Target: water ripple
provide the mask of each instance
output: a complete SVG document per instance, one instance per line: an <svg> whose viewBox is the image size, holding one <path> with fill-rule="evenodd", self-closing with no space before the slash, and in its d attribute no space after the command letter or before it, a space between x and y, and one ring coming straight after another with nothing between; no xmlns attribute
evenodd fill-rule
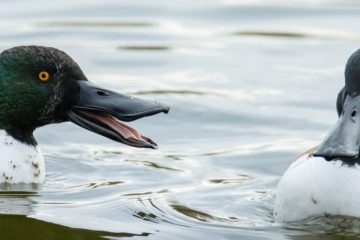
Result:
<svg viewBox="0 0 360 240"><path fill-rule="evenodd" d="M51 22L41 22L37 23L38 26L51 27L57 27L76 28L88 27L101 28L107 27L116 28L138 28L151 27L155 25L154 23L146 22L142 22L120 21L92 21L88 20L90 21L66 21L60 22L62 21L56 22L57 21Z"/></svg>

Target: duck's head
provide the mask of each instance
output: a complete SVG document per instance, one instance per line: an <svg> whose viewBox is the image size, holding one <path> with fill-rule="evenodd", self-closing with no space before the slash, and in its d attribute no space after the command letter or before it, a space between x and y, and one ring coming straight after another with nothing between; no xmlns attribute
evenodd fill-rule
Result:
<svg viewBox="0 0 360 240"><path fill-rule="evenodd" d="M0 55L0 129L4 129L15 138L27 144L36 145L32 132L38 127L53 123L65 122L69 120L82 127L116 141L135 147L156 148L156 144L148 138L143 136L136 130L121 122L132 121L146 116L169 111L169 107L154 101L149 101L123 95L97 86L88 81L78 64L65 53L57 49L38 46L20 46L3 51Z"/></svg>
<svg viewBox="0 0 360 240"><path fill-rule="evenodd" d="M350 56L346 65L345 72L345 86L338 95L337 102L337 110L339 117L338 121L332 131L324 140L314 155L323 157L329 160L336 159L341 159L345 161L350 161L359 160L360 148L360 48Z"/></svg>

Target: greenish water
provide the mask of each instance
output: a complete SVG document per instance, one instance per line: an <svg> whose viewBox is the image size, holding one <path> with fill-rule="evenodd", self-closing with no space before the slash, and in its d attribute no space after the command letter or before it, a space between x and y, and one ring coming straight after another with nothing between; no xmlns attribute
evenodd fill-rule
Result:
<svg viewBox="0 0 360 240"><path fill-rule="evenodd" d="M312 219L294 224L277 224L273 222L274 190L279 179L290 163L300 154L319 143L336 120L335 103L336 96L343 84L343 68L349 54L360 47L360 6L357 1L306 1L290 4L284 1L237 1L233 0L169 1L162 0L118 1L35 1L16 0L0 3L0 48L5 49L16 45L35 44L58 47L72 56L92 81L114 90L164 102L172 106L171 113L139 120L131 124L158 143L159 150L136 149L112 142L69 123L44 127L35 132L47 163L47 180L42 186L26 185L2 186L0 194L0 239L32 239L36 240L69 239L254 239L357 239L360 227L348 226L349 219L339 220L335 225L331 220Z"/></svg>

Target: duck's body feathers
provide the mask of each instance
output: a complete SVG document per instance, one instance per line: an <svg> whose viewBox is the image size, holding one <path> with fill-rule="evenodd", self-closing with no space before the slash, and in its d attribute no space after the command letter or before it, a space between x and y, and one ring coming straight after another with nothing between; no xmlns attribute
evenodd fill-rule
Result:
<svg viewBox="0 0 360 240"><path fill-rule="evenodd" d="M321 157L315 157L306 153L294 162L290 166L281 179L277 188L274 212L275 220L279 222L288 222L303 219L314 216L339 215L360 217L360 206L359 202L360 194L360 167L357 163L351 164L347 164L340 160L336 160L328 161Z"/></svg>

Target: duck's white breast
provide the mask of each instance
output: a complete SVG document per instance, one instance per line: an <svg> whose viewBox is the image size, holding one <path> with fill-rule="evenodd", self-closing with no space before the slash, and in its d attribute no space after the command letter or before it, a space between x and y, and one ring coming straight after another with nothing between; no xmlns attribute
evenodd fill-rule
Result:
<svg viewBox="0 0 360 240"><path fill-rule="evenodd" d="M0 183L4 183L4 182L13 184L14 183L40 183L44 182L45 176L45 164L43 156L39 148L37 147L28 145L20 142L9 135L4 131L0 129Z"/></svg>
<svg viewBox="0 0 360 240"><path fill-rule="evenodd" d="M290 166L280 181L277 188L274 211L275 220L279 222L286 222L298 220L313 216L338 215L360 217L360 166L356 164L352 166L346 165L340 160L334 161L327 161L320 157L314 157L307 154L301 157Z"/></svg>

